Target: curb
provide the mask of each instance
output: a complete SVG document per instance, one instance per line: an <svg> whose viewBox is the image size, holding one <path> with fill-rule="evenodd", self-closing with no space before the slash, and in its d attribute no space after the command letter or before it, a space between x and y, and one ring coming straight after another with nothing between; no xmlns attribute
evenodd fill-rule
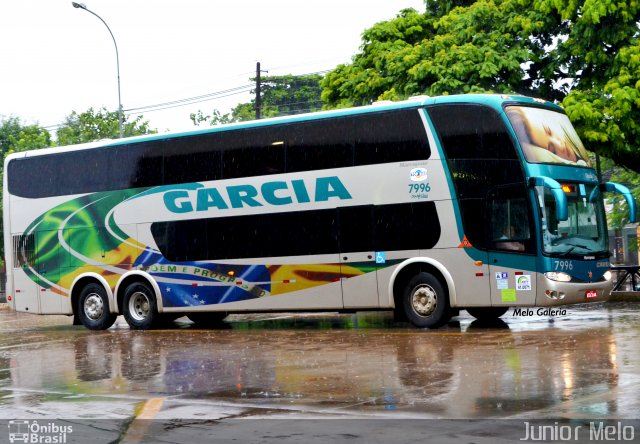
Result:
<svg viewBox="0 0 640 444"><path fill-rule="evenodd" d="M608 302L622 302L622 301L626 302L630 301L635 302L640 302L640 292L636 291L633 292L629 291L615 291L617 292L612 292L609 298Z"/></svg>

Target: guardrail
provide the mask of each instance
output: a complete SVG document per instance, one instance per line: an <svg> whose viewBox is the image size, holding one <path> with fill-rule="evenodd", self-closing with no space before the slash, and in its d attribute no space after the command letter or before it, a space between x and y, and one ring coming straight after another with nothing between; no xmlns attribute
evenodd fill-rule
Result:
<svg viewBox="0 0 640 444"><path fill-rule="evenodd" d="M616 274L615 284L611 292L636 292L640 293L640 265L629 265L621 266L611 266L611 272Z"/></svg>

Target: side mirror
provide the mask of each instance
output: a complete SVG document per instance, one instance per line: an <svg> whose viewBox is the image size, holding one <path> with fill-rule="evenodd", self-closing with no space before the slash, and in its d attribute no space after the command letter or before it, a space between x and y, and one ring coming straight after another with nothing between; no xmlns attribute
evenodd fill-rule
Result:
<svg viewBox="0 0 640 444"><path fill-rule="evenodd" d="M612 182L608 182L599 184L599 188L601 192L614 192L622 195L626 201L629 208L629 222L634 224L637 220L636 215L636 203L634 198L632 194L629 189L625 186L618 183Z"/></svg>
<svg viewBox="0 0 640 444"><path fill-rule="evenodd" d="M566 221L568 218L568 204L566 196L560 184L554 179L544 176L529 177L529 187L543 186L549 189L553 195L556 203L556 218L560 221Z"/></svg>

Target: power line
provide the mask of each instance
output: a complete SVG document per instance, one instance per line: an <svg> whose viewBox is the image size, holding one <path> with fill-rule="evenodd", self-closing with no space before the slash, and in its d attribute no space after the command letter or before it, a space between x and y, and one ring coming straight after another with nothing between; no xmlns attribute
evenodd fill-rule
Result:
<svg viewBox="0 0 640 444"><path fill-rule="evenodd" d="M245 85L201 95L157 104L125 109L124 111L129 114L136 113L141 111L145 112L149 112L172 108L181 106L185 106L210 100L226 97L244 92L254 87L254 84L245 84ZM300 77L323 74L331 71L331 69L327 69L314 72L294 75Z"/></svg>
<svg viewBox="0 0 640 444"><path fill-rule="evenodd" d="M150 105L127 109L123 110L126 112L142 111L150 109L165 107L172 107L175 105L185 106L193 103L199 103L203 101L212 100L230 95L230 93L239 93L244 92L252 87L252 84L248 84L236 87L225 90L210 93L192 97L181 99Z"/></svg>
<svg viewBox="0 0 640 444"><path fill-rule="evenodd" d="M162 104L154 105L150 105L146 107L127 109L124 114L129 115L136 114L144 109L144 113L154 112L184 106L205 102L220 99L222 98L240 94L250 91L253 85L249 85L249 87L237 91L219 95L212 97L208 97L198 100L184 101L186 100L177 101L173 102L175 104L168 104L172 102L167 102L167 106L159 106Z"/></svg>
<svg viewBox="0 0 640 444"><path fill-rule="evenodd" d="M161 103L131 108L123 110L125 115L131 115L139 113L149 113L184 106L211 101L247 92L254 88L255 84L246 84L244 85L200 95L186 98L173 100ZM308 73L291 75L296 77L300 77L325 74L333 70L327 69ZM42 128L48 130L56 130L65 125L62 121L61 123L44 126ZM285 106L290 104L282 104Z"/></svg>

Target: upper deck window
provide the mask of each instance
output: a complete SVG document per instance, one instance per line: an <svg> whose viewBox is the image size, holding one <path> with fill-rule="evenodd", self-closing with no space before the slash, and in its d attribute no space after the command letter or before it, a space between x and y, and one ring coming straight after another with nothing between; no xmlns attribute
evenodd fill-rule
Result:
<svg viewBox="0 0 640 444"><path fill-rule="evenodd" d="M30 156L11 160L8 165L8 187L11 194L22 197L34 198L217 180L398 162L427 160L431 153L425 129L418 109L400 109L373 113L340 116L314 120L248 127L200 134L161 138L140 142L123 143L115 146Z"/></svg>
<svg viewBox="0 0 640 444"><path fill-rule="evenodd" d="M582 166L590 166L589 157L578 135L566 115L549 109L519 106L508 106L505 111L513 127L521 146L527 162L534 163L545 163L564 164Z"/></svg>

